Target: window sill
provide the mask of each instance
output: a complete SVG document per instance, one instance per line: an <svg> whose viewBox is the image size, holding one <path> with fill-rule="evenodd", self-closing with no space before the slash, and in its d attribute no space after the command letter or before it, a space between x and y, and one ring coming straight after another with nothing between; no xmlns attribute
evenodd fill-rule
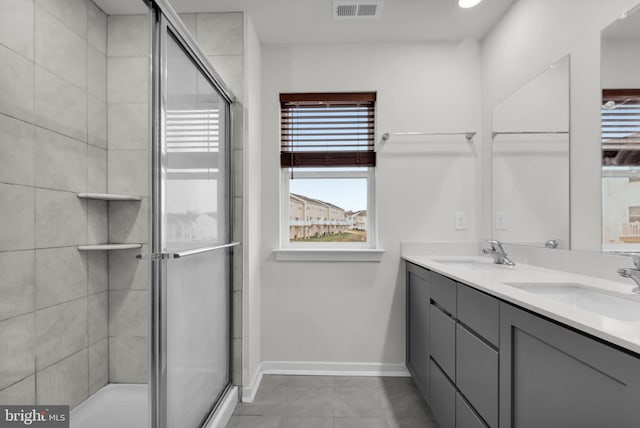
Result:
<svg viewBox="0 0 640 428"><path fill-rule="evenodd" d="M296 249L289 248L285 249L274 249L276 261L313 261L352 262L380 262L385 251L384 249L306 249L298 248Z"/></svg>

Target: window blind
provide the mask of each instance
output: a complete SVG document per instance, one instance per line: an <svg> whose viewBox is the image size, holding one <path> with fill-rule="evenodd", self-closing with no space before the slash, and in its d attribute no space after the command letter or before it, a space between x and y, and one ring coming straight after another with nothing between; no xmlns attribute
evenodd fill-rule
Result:
<svg viewBox="0 0 640 428"><path fill-rule="evenodd" d="M640 165L640 89L603 89L602 94L601 126L602 137L603 166L635 166Z"/></svg>
<svg viewBox="0 0 640 428"><path fill-rule="evenodd" d="M223 129L220 119L224 119L224 111L212 106L192 107L185 106L181 108L168 109L166 115L166 140L167 174L170 179L208 179L217 174L220 167L220 162L225 162L220 157L220 140Z"/></svg>
<svg viewBox="0 0 640 428"><path fill-rule="evenodd" d="M376 92L359 92L357 93L289 93L280 95L281 113L281 168L307 167L361 167L376 166L375 143L375 110Z"/></svg>

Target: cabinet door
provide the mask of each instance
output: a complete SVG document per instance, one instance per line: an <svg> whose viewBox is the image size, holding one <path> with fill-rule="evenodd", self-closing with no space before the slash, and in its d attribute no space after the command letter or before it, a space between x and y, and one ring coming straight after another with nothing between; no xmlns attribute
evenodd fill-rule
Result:
<svg viewBox="0 0 640 428"><path fill-rule="evenodd" d="M633 428L640 427L640 361L635 357L570 329L501 302L500 314L500 427L526 428L555 427L577 428L600 427Z"/></svg>
<svg viewBox="0 0 640 428"><path fill-rule="evenodd" d="M456 428L487 428L487 426L475 412L462 396L458 392L456 395Z"/></svg>
<svg viewBox="0 0 640 428"><path fill-rule="evenodd" d="M430 272L429 279L431 289L430 291L432 300L434 301L447 312L455 317L457 313L457 283L453 280L435 272Z"/></svg>
<svg viewBox="0 0 640 428"><path fill-rule="evenodd" d="M457 284L457 316L459 321L496 347L499 347L499 300L495 298L463 284Z"/></svg>
<svg viewBox="0 0 640 428"><path fill-rule="evenodd" d="M455 365L456 353L456 341L455 336L456 322L438 308L432 305L430 313L430 346L431 356L438 364L450 379L454 382L456 381Z"/></svg>
<svg viewBox="0 0 640 428"><path fill-rule="evenodd" d="M494 428L498 426L498 352L459 324L456 327L456 385L489 426Z"/></svg>
<svg viewBox="0 0 640 428"><path fill-rule="evenodd" d="M456 391L454 386L436 364L431 359L431 403L430 407L438 424L439 428L455 428L455 410Z"/></svg>
<svg viewBox="0 0 640 428"><path fill-rule="evenodd" d="M407 264L407 283L407 365L417 385L428 404L429 402L429 314L430 309L429 286L426 280L427 276L427 270L414 265Z"/></svg>

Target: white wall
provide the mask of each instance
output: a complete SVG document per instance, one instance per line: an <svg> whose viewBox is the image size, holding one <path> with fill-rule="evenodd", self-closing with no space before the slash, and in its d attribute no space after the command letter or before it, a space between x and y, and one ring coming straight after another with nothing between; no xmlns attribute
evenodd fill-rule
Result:
<svg viewBox="0 0 640 428"><path fill-rule="evenodd" d="M301 91L377 91L377 140L386 131L458 131L477 130L480 123L480 62L473 45L461 47L447 44L313 44L315 45L263 46L262 115L262 277L262 360L269 361L404 363L404 277L400 261L400 240L436 240L465 241L478 239L475 220L477 201L476 174L478 141L469 145L462 137L439 139L434 137L413 139L424 144L406 144L400 139L393 139L379 150L376 175L379 243L387 251L380 263L275 262L272 251L279 243L279 93ZM455 211L466 211L469 224L466 231L454 231Z"/></svg>
<svg viewBox="0 0 640 428"><path fill-rule="evenodd" d="M518 0L483 42L482 71L483 110L482 124L486 142L491 131L491 112L494 105L515 91L540 71L566 54L571 54L571 234L573 249L599 251L601 235L600 150L600 30L636 4L637 0L522 0ZM489 161L483 163L482 233L488 234L491 228L491 166ZM483 148L483 158L489 157L489 144Z"/></svg>
<svg viewBox="0 0 640 428"><path fill-rule="evenodd" d="M602 45L602 82L603 88L610 89L620 88L621 89L640 87L640 46L640 38L638 39L604 39Z"/></svg>

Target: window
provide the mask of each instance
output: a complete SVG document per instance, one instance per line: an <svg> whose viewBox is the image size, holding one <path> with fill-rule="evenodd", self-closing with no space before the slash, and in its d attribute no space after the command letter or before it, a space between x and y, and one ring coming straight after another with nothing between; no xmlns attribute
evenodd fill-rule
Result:
<svg viewBox="0 0 640 428"><path fill-rule="evenodd" d="M602 192L603 250L635 251L640 247L640 198L637 187L640 179L640 89L603 89L602 96L601 124L602 134Z"/></svg>
<svg viewBox="0 0 640 428"><path fill-rule="evenodd" d="M374 173L376 154L374 149L375 139L375 107L376 93L307 93L281 94L281 157L282 193L281 246L285 248L325 248L332 249L363 248L375 248Z"/></svg>
<svg viewBox="0 0 640 428"><path fill-rule="evenodd" d="M603 89L602 118L602 132L603 166L606 170L610 167L624 169L640 166L640 89Z"/></svg>

